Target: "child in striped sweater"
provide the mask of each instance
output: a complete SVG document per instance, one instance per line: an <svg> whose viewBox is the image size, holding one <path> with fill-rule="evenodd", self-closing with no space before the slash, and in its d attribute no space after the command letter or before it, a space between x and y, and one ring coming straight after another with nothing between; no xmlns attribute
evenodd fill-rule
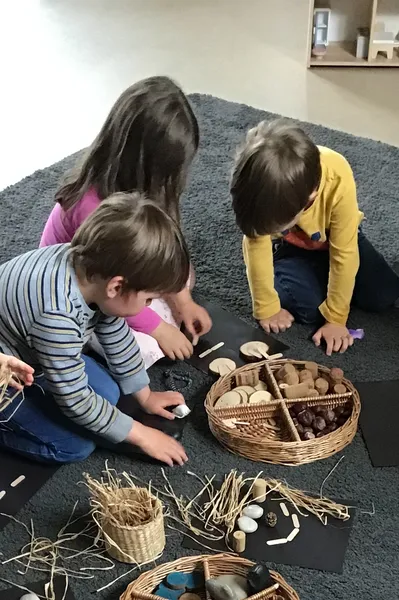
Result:
<svg viewBox="0 0 399 600"><path fill-rule="evenodd" d="M132 194L116 194L103 202L78 230L70 244L60 244L32 251L11 260L0 267L0 351L24 361L34 370L35 384L28 386L10 403L0 404L0 446L37 460L51 462L68 462L85 459L102 439L115 444L125 441L135 445L149 455L170 465L174 463L183 464L187 459L183 447L173 438L133 420L115 408L121 392L132 396L146 412L170 419L174 417L165 407L185 403L182 394L153 392L134 336L124 319L129 315L137 314L154 299L165 293L177 294L184 288L189 274L189 258L186 246L178 225L157 204L146 199L137 192ZM97 336L109 366L106 370L84 353L85 345L94 332ZM26 374L26 366L21 378L30 385L32 372Z"/></svg>
<svg viewBox="0 0 399 600"><path fill-rule="evenodd" d="M135 83L122 93L111 110L101 130L80 166L68 175L56 195L56 204L49 217L42 235L40 246L46 246L71 241L76 230L104 199L116 192L140 191L155 201L179 224L180 220L179 203L189 168L198 148L199 134L197 121L188 101L181 89L167 77L151 77ZM206 310L192 300L190 289L194 283L191 275L189 284L177 294L172 294L156 300L137 315L128 315L127 320L129 326L133 329L147 368L165 355L173 360L189 358L199 335L207 333L211 326L211 320ZM192 337L192 344L179 329L182 322Z"/></svg>

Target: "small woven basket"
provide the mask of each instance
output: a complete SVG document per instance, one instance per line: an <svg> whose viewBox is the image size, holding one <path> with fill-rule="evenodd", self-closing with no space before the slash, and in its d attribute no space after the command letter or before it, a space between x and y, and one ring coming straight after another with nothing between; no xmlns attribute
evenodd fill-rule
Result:
<svg viewBox="0 0 399 600"><path fill-rule="evenodd" d="M344 378L343 382L348 392L344 394L330 394L289 400L283 398L274 373L286 363L291 363L298 369L304 368L305 361L280 360L269 363L265 361L250 364L240 368L221 378L212 386L205 400L205 406L211 431L223 446L234 453L256 461L293 466L327 458L340 451L351 442L356 433L361 406L359 394L351 382ZM348 402L352 402L352 413L344 425L325 436L307 441L301 441L288 409L299 401L309 406L322 406L328 408L335 408ZM241 385L255 385L261 381L265 382L275 399L267 404L244 404L229 408L215 408L216 401L225 393ZM223 421L232 417L248 425L237 425L233 430ZM318 365L320 375L328 375L329 369L323 366Z"/></svg>
<svg viewBox="0 0 399 600"><path fill-rule="evenodd" d="M181 572L190 573L196 571L203 572L205 580L227 574L237 574L245 577L254 563L244 558L227 554L220 554L216 555L205 555L184 557L172 562L166 563L142 574L135 581L130 584L119 600L164 600L153 594L154 589L172 572ZM285 600L300 600L298 595L277 572L271 570L271 575L275 583L279 583L279 588L269 593L265 591L252 596L247 600L260 600L273 599L279 596ZM194 592L204 600L208 600L205 589Z"/></svg>
<svg viewBox="0 0 399 600"><path fill-rule="evenodd" d="M101 523L103 536L108 554L113 558L121 562L131 564L136 563L140 565L147 563L153 560L161 554L165 546L165 536L163 510L161 501L157 498L153 497L155 518L145 524L133 526L126 526L118 525L112 520L102 519ZM121 502L127 499L134 499L137 493L134 488L121 488L118 492Z"/></svg>

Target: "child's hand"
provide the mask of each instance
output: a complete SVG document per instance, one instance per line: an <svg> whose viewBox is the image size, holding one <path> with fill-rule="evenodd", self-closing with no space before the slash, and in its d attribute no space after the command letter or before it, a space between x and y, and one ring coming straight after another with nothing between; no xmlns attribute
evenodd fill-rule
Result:
<svg viewBox="0 0 399 600"><path fill-rule="evenodd" d="M334 352L344 353L349 347L353 345L354 340L345 326L331 323L325 323L316 333L312 338L316 346L319 347L323 338L327 344L326 353L329 357Z"/></svg>
<svg viewBox="0 0 399 600"><path fill-rule="evenodd" d="M193 347L191 343L181 331L172 325L165 322L166 321L161 321L161 322L152 333L151 336L156 339L161 349L167 357L173 360L177 359L182 360L190 358L193 352Z"/></svg>
<svg viewBox="0 0 399 600"><path fill-rule="evenodd" d="M268 333L271 331L275 333L283 332L290 328L294 321L294 317L285 309L280 309L280 311L274 315L266 319L259 320L259 322L262 328Z"/></svg>
<svg viewBox="0 0 399 600"><path fill-rule="evenodd" d="M18 358L0 353L0 368L5 370L9 369L12 371L13 375L12 379L10 380L9 385L20 391L22 390L23 384L28 386L32 385L34 379L33 377L34 369L30 366L19 359ZM19 383L18 378L20 381Z"/></svg>
<svg viewBox="0 0 399 600"><path fill-rule="evenodd" d="M136 445L148 455L171 466L175 463L182 466L188 459L183 446L173 438L160 431L150 427L145 426L135 420L126 441Z"/></svg>
<svg viewBox="0 0 399 600"><path fill-rule="evenodd" d="M169 411L166 410L166 407L180 405L185 403L184 397L178 392L152 392L148 386L135 395L142 409L149 414L158 415L170 420L174 420L175 415Z"/></svg>
<svg viewBox="0 0 399 600"><path fill-rule="evenodd" d="M196 303L192 300L179 307L180 316L187 330L192 335L192 344L194 347L198 343L199 337L209 332L212 326L212 321L206 309Z"/></svg>

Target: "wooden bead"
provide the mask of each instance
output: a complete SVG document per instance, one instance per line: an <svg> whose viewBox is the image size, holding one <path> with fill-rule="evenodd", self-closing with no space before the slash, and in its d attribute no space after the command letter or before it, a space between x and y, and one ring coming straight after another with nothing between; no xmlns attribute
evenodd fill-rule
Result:
<svg viewBox="0 0 399 600"><path fill-rule="evenodd" d="M305 361L304 369L310 371L312 375L312 377L315 381L318 377L318 366L316 362L311 361L307 361L306 363Z"/></svg>
<svg viewBox="0 0 399 600"><path fill-rule="evenodd" d="M235 552L240 553L244 552L246 544L246 534L242 531L237 531L233 533L233 547Z"/></svg>

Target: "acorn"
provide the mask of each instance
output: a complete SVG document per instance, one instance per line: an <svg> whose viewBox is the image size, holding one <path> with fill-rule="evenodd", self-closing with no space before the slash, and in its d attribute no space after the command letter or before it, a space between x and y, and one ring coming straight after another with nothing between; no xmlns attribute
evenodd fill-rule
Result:
<svg viewBox="0 0 399 600"><path fill-rule="evenodd" d="M277 515L273 512L268 512L265 517L265 522L267 526L272 528L276 526L277 522Z"/></svg>

